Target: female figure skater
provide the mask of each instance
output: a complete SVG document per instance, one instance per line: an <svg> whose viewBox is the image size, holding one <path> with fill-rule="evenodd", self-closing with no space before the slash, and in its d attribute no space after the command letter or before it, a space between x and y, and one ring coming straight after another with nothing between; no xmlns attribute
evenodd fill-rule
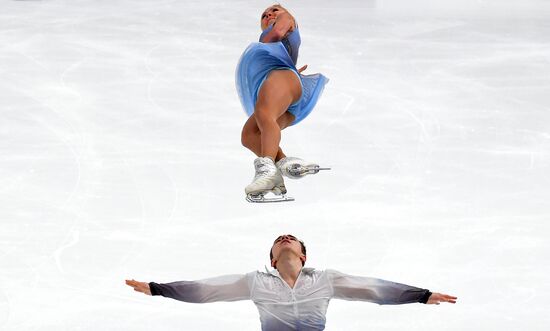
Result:
<svg viewBox="0 0 550 331"><path fill-rule="evenodd" d="M313 109L328 79L321 74L305 75L300 74L307 66L297 69L296 65L301 41L297 25L293 16L284 8L277 4L267 8L261 15L261 25L262 33L258 43L252 43L241 56L236 73L236 86L243 107L249 117L242 129L241 143L259 157L254 160L255 172L254 181L244 189L249 201L265 201L263 195L269 191L277 195L285 194L286 190L282 175L292 178L299 178L309 173L315 173L322 169L318 166L297 158L286 157L279 145L281 138L281 130L302 121ZM296 172L297 167L303 171Z"/></svg>

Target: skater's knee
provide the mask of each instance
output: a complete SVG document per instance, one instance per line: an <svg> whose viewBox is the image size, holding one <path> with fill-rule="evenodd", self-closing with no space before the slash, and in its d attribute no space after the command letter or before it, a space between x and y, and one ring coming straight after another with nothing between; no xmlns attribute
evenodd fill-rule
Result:
<svg viewBox="0 0 550 331"><path fill-rule="evenodd" d="M244 147L249 148L253 145L253 139L254 139L256 134L253 132L249 130L243 129L242 133L241 134L241 143Z"/></svg>
<svg viewBox="0 0 550 331"><path fill-rule="evenodd" d="M276 113L267 107L256 107L254 114L255 114L256 119L257 123L261 130L262 125L269 124L273 123L277 121L276 114Z"/></svg>
<svg viewBox="0 0 550 331"><path fill-rule="evenodd" d="M250 144L248 138L248 136L243 132L241 135L241 143L244 147L248 148Z"/></svg>

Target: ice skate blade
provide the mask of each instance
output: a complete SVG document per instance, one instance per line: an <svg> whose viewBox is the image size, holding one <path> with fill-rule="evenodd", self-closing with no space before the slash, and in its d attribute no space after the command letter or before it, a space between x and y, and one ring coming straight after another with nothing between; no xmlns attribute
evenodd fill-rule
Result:
<svg viewBox="0 0 550 331"><path fill-rule="evenodd" d="M296 200L292 197L289 197L284 194L282 195L276 195L273 197L266 197L263 193L261 194L249 194L246 196L246 200L251 203L269 203L284 202L288 202Z"/></svg>
<svg viewBox="0 0 550 331"><path fill-rule="evenodd" d="M307 167L309 166L297 166L299 167L294 167L288 170L288 171L291 176L298 177L302 177L309 174L316 174L321 170L331 170L331 168L327 167L313 166Z"/></svg>

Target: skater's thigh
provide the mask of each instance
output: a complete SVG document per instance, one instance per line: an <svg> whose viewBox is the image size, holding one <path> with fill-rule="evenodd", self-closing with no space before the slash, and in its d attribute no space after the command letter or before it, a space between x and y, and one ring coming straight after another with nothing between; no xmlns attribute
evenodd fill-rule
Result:
<svg viewBox="0 0 550 331"><path fill-rule="evenodd" d="M277 119L283 115L291 104L299 100L301 93L301 84L295 73L289 70L275 70L271 71L260 89L255 107L256 118L268 117L272 119Z"/></svg>

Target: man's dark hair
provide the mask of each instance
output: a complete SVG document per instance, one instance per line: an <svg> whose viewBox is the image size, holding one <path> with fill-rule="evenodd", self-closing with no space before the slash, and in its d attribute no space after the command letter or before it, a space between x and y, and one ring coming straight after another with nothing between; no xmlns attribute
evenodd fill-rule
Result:
<svg viewBox="0 0 550 331"><path fill-rule="evenodd" d="M306 247L303 241L297 239L301 246L301 251L304 256L307 256L306 251ZM273 244L270 250L270 261L274 260L273 259L273 251L272 253ZM302 266L306 265L305 264L305 261L302 261Z"/></svg>

